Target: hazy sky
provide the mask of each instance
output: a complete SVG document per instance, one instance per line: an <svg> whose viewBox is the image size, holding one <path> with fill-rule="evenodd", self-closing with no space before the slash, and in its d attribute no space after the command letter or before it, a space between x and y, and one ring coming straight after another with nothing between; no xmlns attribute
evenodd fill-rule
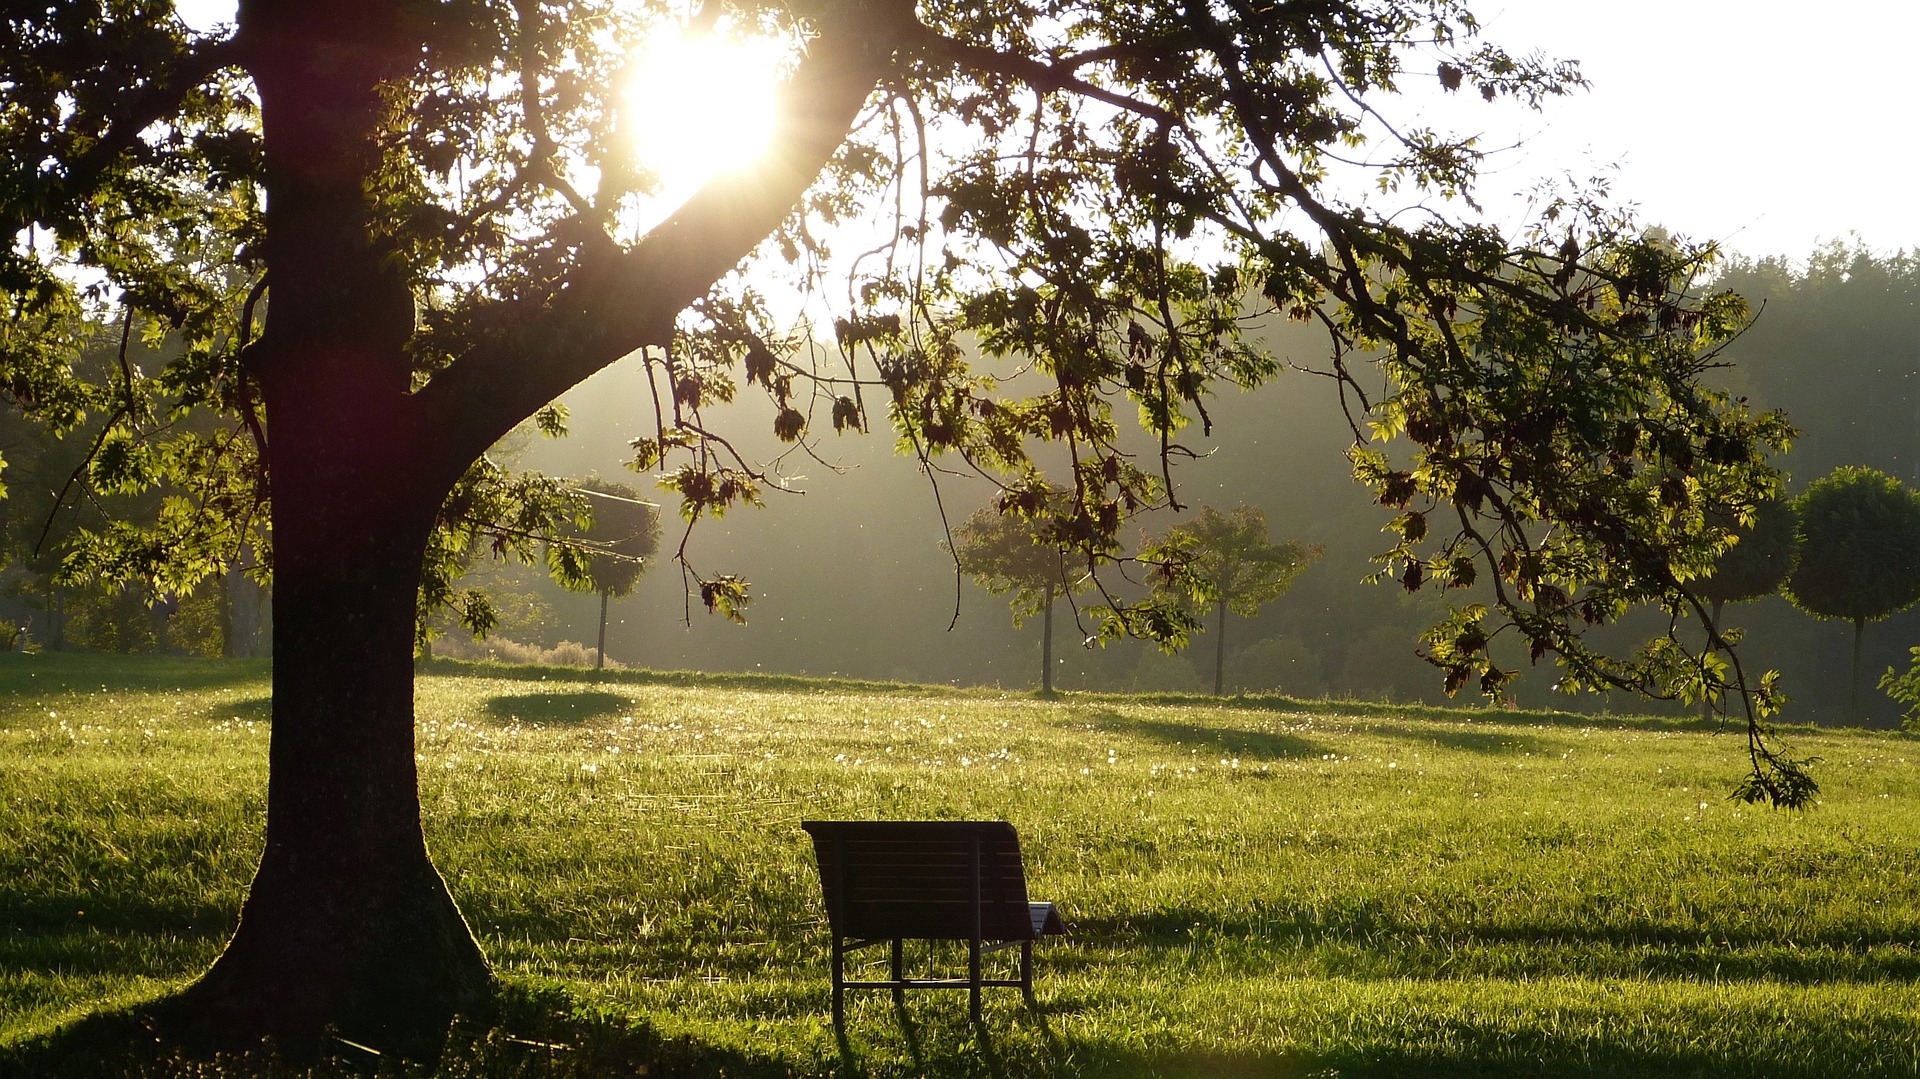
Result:
<svg viewBox="0 0 1920 1079"><path fill-rule="evenodd" d="M1499 184L1502 175L1536 175L1617 162L1615 195L1639 204L1647 218L1747 254L1804 257L1817 242L1857 234L1879 251L1920 246L1920 153L1913 116L1920 97L1912 45L1920 38L1920 7L1909 0L1830 0L1817 4L1754 0L1612 0L1597 4L1552 0L1477 0L1486 38L1515 52L1539 49L1552 56L1579 59L1592 90L1508 129L1507 144L1514 132L1526 138L1522 149L1501 157L1486 193L1525 185Z"/></svg>
<svg viewBox="0 0 1920 1079"><path fill-rule="evenodd" d="M1516 52L1540 51L1581 61L1592 91L1551 105L1543 116L1498 109L1449 111L1454 129L1482 132L1488 147L1521 145L1495 157L1481 191L1497 214L1505 194L1530 189L1539 177L1613 167L1615 197L1638 204L1649 221L1750 254L1804 257L1817 242L1857 234L1880 251L1920 246L1920 144L1912 109L1920 94L1912 49L1920 37L1920 5L1908 0L1830 0L1814 5L1776 0L1474 0L1488 39ZM196 22L231 18L233 0L181 0L181 10Z"/></svg>

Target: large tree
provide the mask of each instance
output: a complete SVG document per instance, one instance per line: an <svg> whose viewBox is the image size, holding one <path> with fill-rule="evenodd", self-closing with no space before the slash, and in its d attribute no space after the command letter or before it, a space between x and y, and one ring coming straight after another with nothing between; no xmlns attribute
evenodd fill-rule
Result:
<svg viewBox="0 0 1920 1079"><path fill-rule="evenodd" d="M1866 623L1886 618L1920 601L1920 493L1877 469L1844 465L1813 484L1792 504L1798 521L1799 558L1785 582L1785 594L1796 607L1818 618L1850 621L1854 628L1848 692L1848 719L1858 720L1861 647Z"/></svg>
<svg viewBox="0 0 1920 1079"><path fill-rule="evenodd" d="M1228 611L1249 618L1257 614L1260 607L1286 593L1299 573L1319 557L1321 548L1296 541L1272 542L1264 513L1254 507L1241 506L1226 515L1211 507L1203 507L1194 518L1172 528L1164 539L1149 545L1142 558L1180 567L1186 572L1166 575L1163 580L1179 579L1196 589L1177 598L1212 606L1215 616L1214 696L1224 694L1225 644Z"/></svg>
<svg viewBox="0 0 1920 1079"><path fill-rule="evenodd" d="M435 534L475 528L507 481L474 464L495 440L597 369L638 354L653 379L634 465L660 474L690 520L753 501L782 475L736 452L717 407L748 383L771 397L778 437L868 426L875 398L932 475L979 468L1031 498L1032 444L1049 443L1072 492L1052 532L1092 568L1110 567L1132 514L1174 501L1173 466L1206 432L1212 387L1262 382L1276 365L1238 335L1251 307L1321 324L1330 345L1324 365L1382 444L1356 453L1358 476L1399 513L1390 561L1404 584L1484 585L1428 642L1450 686L1505 684L1488 642L1506 632L1565 666L1561 682L1675 694L1701 689L1677 634L1631 657L1596 653L1579 633L1644 602L1676 611L1726 538L1705 513L1770 490L1783 421L1751 414L1697 380L1744 308L1692 285L1710 253L1646 232L1580 191L1548 201L1540 231L1509 238L1471 219L1474 143L1384 120L1406 79L1530 105L1580 85L1577 70L1484 46L1458 0L1323 0L1254 4L898 0L706 1L688 33L771 35L789 46L782 97L765 153L666 207L623 134L643 112L684 107L680 95L623 93L640 35L681 15L681 5L520 0L241 0L235 27L200 34L179 22L167 0L75 0L11 8L0 32L0 281L8 294L0 384L51 424L111 416L101 449L132 485L146 468L199 480L140 536L97 535L95 566L188 592L244 542L272 552L274 705L265 849L229 947L184 997L182 1015L235 1032L311 1033L328 1024L366 1043L403 1042L492 991L486 962L425 850L416 784L411 701L417 588L443 599L459 545ZM791 276L731 272L756 251L844 285L808 294L834 308L832 334L780 334L757 292ZM89 381L70 362L79 328L104 321L175 339L179 359L155 374L124 363ZM1811 787L1763 741L1765 683L1748 701L1749 797L1798 802ZM1166 609L1114 603L1103 632L1178 635L1188 627ZM227 425L182 441L169 419L192 407L217 411ZM744 586L711 573L697 580L708 605L736 610ZM1122 443L1113 405L1135 408L1156 450ZM858 222L842 258L822 251L836 220Z"/></svg>

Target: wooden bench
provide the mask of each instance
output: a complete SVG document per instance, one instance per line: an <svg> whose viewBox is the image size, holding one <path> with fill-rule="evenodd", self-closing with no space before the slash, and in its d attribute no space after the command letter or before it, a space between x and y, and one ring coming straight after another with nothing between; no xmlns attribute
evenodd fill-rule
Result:
<svg viewBox="0 0 1920 1079"><path fill-rule="evenodd" d="M802 826L811 835L819 867L832 938L833 1019L837 1028L844 1025L844 994L846 989L969 989L972 1019L980 1021L982 987L1019 987L1033 1005L1032 944L1044 934L1065 932L1053 903L1029 902L1016 832L1010 823L995 821L805 821ZM907 978L903 971L903 944L907 939L968 941L968 973L966 978ZM845 974L845 953L882 942L891 944L891 979L847 981ZM982 955L1017 945L1021 948L1018 979L983 978Z"/></svg>

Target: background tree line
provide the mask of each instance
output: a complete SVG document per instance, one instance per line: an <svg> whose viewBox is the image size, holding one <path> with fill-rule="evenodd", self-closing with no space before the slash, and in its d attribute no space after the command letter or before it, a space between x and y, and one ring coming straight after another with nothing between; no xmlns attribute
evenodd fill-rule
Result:
<svg viewBox="0 0 1920 1079"><path fill-rule="evenodd" d="M607 653L624 663L667 668L776 670L935 682L1033 685L1044 647L1040 625L1008 626L1006 604L956 569L927 478L879 440L827 440L823 456L852 475L809 485L806 495L770 494L768 511L739 521L709 521L698 541L710 562L738 567L759 589L746 627L689 612L680 576L655 573L608 595ZM1268 517L1274 537L1325 551L1298 571L1290 590L1232 625L1220 667L1225 690L1443 701L1436 670L1415 655L1415 642L1439 614L1436 596L1359 583L1388 541L1380 531L1388 517L1353 481L1343 452L1351 438L1326 379L1291 371L1260 390L1215 401L1219 451L1189 467L1196 507L1254 506ZM1795 496L1842 466L1867 466L1920 487L1920 256L1876 253L1858 241L1833 243L1799 259L1732 259L1717 281L1747 297L1757 314L1751 328L1724 351L1723 384L1761 406L1787 408L1800 434L1783 460ZM0 612L39 646L242 655L263 652L270 605L239 566L226 587L173 598L55 584L61 538L75 526L138 511L107 496L68 497L48 524L55 496L84 461L93 435L87 428L53 439L8 409L0 417L9 498L0 504L8 560ZM1752 666L1782 670L1790 701L1788 718L1846 722L1852 663L1850 634L1812 620L1772 589L1724 610L1725 623L1744 628ZM1209 628L1181 655L1129 640L1087 649L1086 597L1062 586L1052 680L1061 688L1199 692L1212 687L1217 629ZM597 641L601 593L569 591L538 570L478 553L470 578L496 599L495 649ZM554 475L624 474L630 403L642 390L632 370L615 368L569 397L572 437L552 441L521 434L503 448L509 458ZM1920 632L1920 611L1901 609L1861 638L1862 722L1892 724L1900 708L1870 689L1880 670L1906 667ZM1512 684L1516 703L1574 709L1611 707L1612 701L1559 696L1546 667ZM1297 326L1267 327L1278 354L1308 362L1317 343ZM954 528L986 494L983 488L950 482L940 492ZM114 329L100 327L86 363L113 363ZM626 493L660 500L634 476ZM441 614L440 633L457 633L457 616ZM451 654L476 654L453 640Z"/></svg>
<svg viewBox="0 0 1920 1079"><path fill-rule="evenodd" d="M712 561L740 566L760 590L752 618L743 628L700 616L684 623L681 583L670 573L645 579L632 599L615 606L608 651L625 662L664 667L785 670L936 682L1034 685L1043 645L1038 625L1010 629L1005 602L954 571L935 499L915 465L866 440L829 439L822 456L852 474L810 483L806 495L770 495L767 511L739 523L717 522L697 539ZM1223 508L1245 504L1266 514L1274 538L1321 546L1324 556L1300 572L1290 591L1230 628L1224 680L1228 690L1442 702L1438 673L1414 654L1420 635L1437 617L1438 596L1360 583L1390 539L1380 531L1390 517L1353 482L1344 451L1351 439L1327 379L1289 370L1267 387L1214 400L1217 452L1188 466L1190 502ZM1912 486L1920 485L1920 257L1877 253L1857 241L1827 245L1805 258L1732 259L1718 278L1753 304L1755 323L1724 351L1720 380L1759 406L1787 408L1800 434L1783 460L1793 496L1844 464L1876 468ZM1751 667L1782 670L1792 719L1845 722L1851 637L1772 595L1726 608L1725 622L1744 628ZM1081 649L1085 596L1061 594L1054 680L1061 689L1205 691L1214 642L1202 634L1184 654L1169 656L1140 641ZM622 401L641 391L628 374L616 369L571 399L574 437L531 447L528 462L553 473L579 473L623 458ZM1909 646L1920 640L1920 612L1907 609L1866 633L1861 666L1869 681L1890 664L1906 668ZM1646 702L1558 695L1551 666L1528 671L1509 689L1516 703L1569 709L1646 708ZM594 606L553 595L556 620L542 639L581 638ZM1310 333L1289 323L1264 329L1280 355L1305 366L1315 358ZM954 527L988 497L985 489L949 481L941 500ZM1861 700L1865 723L1891 724L1898 709L1869 688Z"/></svg>

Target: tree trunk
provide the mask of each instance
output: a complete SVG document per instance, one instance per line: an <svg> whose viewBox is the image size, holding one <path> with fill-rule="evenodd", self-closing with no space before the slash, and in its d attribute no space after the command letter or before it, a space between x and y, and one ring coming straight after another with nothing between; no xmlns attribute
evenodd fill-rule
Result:
<svg viewBox="0 0 1920 1079"><path fill-rule="evenodd" d="M1053 623L1055 588L1051 581L1045 586L1043 616L1043 669L1042 690L1043 694L1053 694Z"/></svg>
<svg viewBox="0 0 1920 1079"><path fill-rule="evenodd" d="M1216 637L1216 650L1213 693L1216 697L1224 695L1224 666L1225 634L1227 615L1227 605L1224 598L1217 602Z"/></svg>
<svg viewBox="0 0 1920 1079"><path fill-rule="evenodd" d="M1724 600L1714 598L1711 609L1711 618L1712 622L1709 634L1709 643L1712 638L1712 634L1719 631L1721 623L1721 614L1724 604ZM1703 693L1702 708L1702 720L1712 720L1714 715L1714 701L1711 694Z"/></svg>
<svg viewBox="0 0 1920 1079"><path fill-rule="evenodd" d="M382 156L405 119L387 89L413 72L437 24L431 7L391 0L241 0L237 21L260 106L266 189L267 327L241 358L261 386L272 488L274 700L265 850L229 948L176 1003L182 1023L227 1036L314 1039L331 1026L353 1041L403 1052L431 1048L452 1016L483 1002L493 989L483 956L428 856L421 830L414 755L411 666L418 576L434 517L464 468L513 425L581 379L641 345L670 341L674 317L779 224L841 141L893 53L875 44L868 5L836 5L793 79L796 110L785 119L784 151L750 182L709 184L629 255L579 273L571 302L534 315L416 388L408 350L416 315L406 253L396 250L391 207L379 208L392 166Z"/></svg>
<svg viewBox="0 0 1920 1079"><path fill-rule="evenodd" d="M341 482L356 472L297 465L276 442L274 692L265 850L227 951L185 997L195 1025L242 1036L268 1034L299 1041L334 1025L349 1040L402 1052L429 1051L454 1014L484 1002L492 985L482 953L429 858L421 829L415 760L411 662L417 582L431 510L421 513L402 492L378 492L375 479Z"/></svg>
<svg viewBox="0 0 1920 1079"><path fill-rule="evenodd" d="M1847 717L1850 724L1858 723L1860 718L1859 695L1860 672L1864 627L1867 621L1863 618L1855 618L1854 623L1855 631L1854 635L1850 673Z"/></svg>
<svg viewBox="0 0 1920 1079"><path fill-rule="evenodd" d="M220 654L222 658L235 658L238 653L235 646L235 624L229 577L231 571L223 566L214 576L217 633L220 641Z"/></svg>
<svg viewBox="0 0 1920 1079"><path fill-rule="evenodd" d="M273 710L264 852L227 950L179 1002L190 1025L226 1040L272 1035L298 1045L334 1027L343 1038L406 1055L432 1050L454 1014L485 1002L493 987L483 955L429 858L421 830L412 714L416 593L426 545L437 511L459 474L440 461L446 434L421 420L406 349L414 327L413 299L371 206L383 134L395 120L379 86L409 70L418 47L393 0L314 5L285 0L242 3L267 145L267 257L271 289L265 333L247 355L265 404L275 568Z"/></svg>
<svg viewBox="0 0 1920 1079"><path fill-rule="evenodd" d="M609 592L602 590L600 594L600 608L599 625L596 652L596 670L604 669L605 662L606 634L608 615Z"/></svg>

